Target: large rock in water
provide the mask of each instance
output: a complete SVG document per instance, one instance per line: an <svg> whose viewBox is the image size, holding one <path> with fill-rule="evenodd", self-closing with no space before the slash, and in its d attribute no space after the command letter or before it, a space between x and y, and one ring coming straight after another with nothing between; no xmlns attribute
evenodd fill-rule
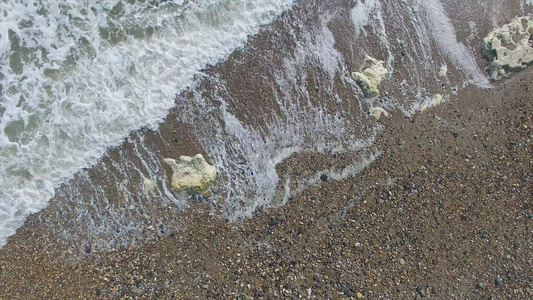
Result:
<svg viewBox="0 0 533 300"><path fill-rule="evenodd" d="M370 66L363 70L363 72L353 72L352 77L361 87L365 95L365 97L370 98L374 97L379 96L379 87L383 79L388 75L388 71L386 67L384 61L380 61L367 55L365 59L365 64Z"/></svg>
<svg viewBox="0 0 533 300"><path fill-rule="evenodd" d="M531 16L526 17L517 17L512 22L490 32L484 40L483 47L483 54L489 63L488 70L492 79L497 80L507 72L518 70L522 69L533 63L533 21Z"/></svg>
<svg viewBox="0 0 533 300"><path fill-rule="evenodd" d="M217 175L216 169L207 163L203 155L198 154L193 157L185 156L181 156L179 162L174 159L166 158L163 160L172 167L171 189L174 194L179 197L186 197L190 194L201 194L205 192L213 185Z"/></svg>

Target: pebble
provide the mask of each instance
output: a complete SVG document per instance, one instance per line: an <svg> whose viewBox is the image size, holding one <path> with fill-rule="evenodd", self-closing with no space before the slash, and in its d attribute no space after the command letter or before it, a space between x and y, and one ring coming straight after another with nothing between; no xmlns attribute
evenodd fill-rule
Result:
<svg viewBox="0 0 533 300"><path fill-rule="evenodd" d="M211 190L213 194L217 194L218 192L218 188L214 187L211 187Z"/></svg>
<svg viewBox="0 0 533 300"><path fill-rule="evenodd" d="M90 246L86 246L85 248L85 252L89 254L89 252L90 254L92 250Z"/></svg>
<svg viewBox="0 0 533 300"><path fill-rule="evenodd" d="M481 233L481 238L485 239L489 239L490 237L488 234L484 233L482 235Z"/></svg>
<svg viewBox="0 0 533 300"><path fill-rule="evenodd" d="M461 217L462 220L468 220L469 218L469 216L465 214L462 214Z"/></svg>
<svg viewBox="0 0 533 300"><path fill-rule="evenodd" d="M498 286L503 284L503 279L501 278L497 278L495 281L495 285Z"/></svg>
<svg viewBox="0 0 533 300"><path fill-rule="evenodd" d="M320 180L324 182L326 182L328 180L328 176L326 174L322 174L320 177Z"/></svg>
<svg viewBox="0 0 533 300"><path fill-rule="evenodd" d="M402 257L399 261L400 265L405 265L406 263L404 259Z"/></svg>
<svg viewBox="0 0 533 300"><path fill-rule="evenodd" d="M205 192L202 194L203 197L207 199L207 198L211 198L213 196L213 192L209 190Z"/></svg>
<svg viewBox="0 0 533 300"><path fill-rule="evenodd" d="M415 300L422 300L422 296L419 294L417 294L415 298Z"/></svg>
<svg viewBox="0 0 533 300"><path fill-rule="evenodd" d="M364 297L362 293L358 292L356 294L356 298L359 299L363 299Z"/></svg>
<svg viewBox="0 0 533 300"><path fill-rule="evenodd" d="M484 284L482 283L478 283L477 287L480 289L482 289L484 286Z"/></svg>

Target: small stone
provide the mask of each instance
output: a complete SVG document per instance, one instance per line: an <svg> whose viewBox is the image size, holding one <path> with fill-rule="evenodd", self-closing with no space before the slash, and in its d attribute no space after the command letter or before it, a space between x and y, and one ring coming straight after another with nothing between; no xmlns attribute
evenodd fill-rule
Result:
<svg viewBox="0 0 533 300"><path fill-rule="evenodd" d="M197 195L196 197L198 202L201 203L202 203L204 199L203 199L202 195Z"/></svg>
<svg viewBox="0 0 533 300"><path fill-rule="evenodd" d="M503 284L503 279L501 278L497 278L495 281L495 285L498 286Z"/></svg>
<svg viewBox="0 0 533 300"><path fill-rule="evenodd" d="M88 254L92 252L92 250L90 246L86 246L85 248L85 252Z"/></svg>
<svg viewBox="0 0 533 300"><path fill-rule="evenodd" d="M211 190L213 194L217 194L218 192L218 188L214 187L211 187Z"/></svg>
<svg viewBox="0 0 533 300"><path fill-rule="evenodd" d="M481 233L481 238L485 239L489 239L490 237L488 234L484 233L482 235Z"/></svg>
<svg viewBox="0 0 533 300"><path fill-rule="evenodd" d="M479 282L477 286L480 290L481 289L484 287L484 284L480 282L480 284Z"/></svg>
<svg viewBox="0 0 533 300"><path fill-rule="evenodd" d="M399 261L400 265L405 265L406 263L404 259L402 257Z"/></svg>
<svg viewBox="0 0 533 300"><path fill-rule="evenodd" d="M356 294L356 298L359 299L363 299L364 297L362 293L358 292Z"/></svg>
<svg viewBox="0 0 533 300"><path fill-rule="evenodd" d="M212 197L213 196L213 192L209 190L205 192L202 194L203 197L207 199Z"/></svg>
<svg viewBox="0 0 533 300"><path fill-rule="evenodd" d="M468 220L469 218L470 217L466 214L462 214L461 217L462 220Z"/></svg>
<svg viewBox="0 0 533 300"><path fill-rule="evenodd" d="M320 180L324 182L326 182L328 180L328 176L326 174L322 174L320 177Z"/></svg>
<svg viewBox="0 0 533 300"><path fill-rule="evenodd" d="M458 137L458 133L457 132L453 132L453 137L456 138Z"/></svg>
<svg viewBox="0 0 533 300"><path fill-rule="evenodd" d="M432 286L431 289L431 293L435 295L437 294L437 288L434 286Z"/></svg>
<svg viewBox="0 0 533 300"><path fill-rule="evenodd" d="M415 300L422 300L422 296L419 294L417 294L415 298Z"/></svg>

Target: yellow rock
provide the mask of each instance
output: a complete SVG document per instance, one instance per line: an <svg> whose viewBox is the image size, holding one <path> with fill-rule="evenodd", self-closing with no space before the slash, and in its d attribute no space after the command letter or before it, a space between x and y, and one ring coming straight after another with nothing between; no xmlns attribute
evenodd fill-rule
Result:
<svg viewBox="0 0 533 300"><path fill-rule="evenodd" d="M171 190L176 196L186 198L190 193L201 194L205 192L213 185L217 175L216 169L207 163L203 155L198 154L193 157L185 156L181 156L179 162L173 159L165 158L164 161L172 167Z"/></svg>
<svg viewBox="0 0 533 300"><path fill-rule="evenodd" d="M492 79L496 80L505 75L509 71L522 69L533 63L533 48L530 41L533 37L533 20L531 16L525 17L516 17L512 22L490 32L484 40L483 47L483 55L488 59L489 63L488 70Z"/></svg>
<svg viewBox="0 0 533 300"><path fill-rule="evenodd" d="M363 70L363 72L353 72L352 77L360 86L363 90L365 97L369 98L379 96L379 87L383 79L388 75L388 71L385 66L385 61L380 61L367 55L365 59L365 64L370 66Z"/></svg>
<svg viewBox="0 0 533 300"><path fill-rule="evenodd" d="M357 299L363 299L364 298L363 294L362 294L359 292L357 292L356 295Z"/></svg>

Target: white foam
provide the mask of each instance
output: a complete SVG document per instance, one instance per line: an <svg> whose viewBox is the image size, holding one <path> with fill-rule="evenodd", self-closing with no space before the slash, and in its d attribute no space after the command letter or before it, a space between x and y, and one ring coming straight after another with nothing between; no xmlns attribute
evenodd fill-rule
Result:
<svg viewBox="0 0 533 300"><path fill-rule="evenodd" d="M367 33L364 27L372 25L372 20L376 21L378 25L378 28L372 27L375 31L375 33L379 38L382 45L386 49L388 56L386 61L389 74L393 73L394 56L392 54L383 15L382 3L377 0L366 0L365 2L359 1L352 10L350 16L356 31L356 38L362 33L367 37Z"/></svg>
<svg viewBox="0 0 533 300"><path fill-rule="evenodd" d="M43 208L59 184L72 177L75 172L94 163L108 147L119 144L129 132L143 126L154 128L165 116L174 102L174 96L188 85L197 71L207 65L216 63L244 44L248 36L257 33L262 25L270 22L293 3L289 0L221 1L210 0L188 1L168 1L155 5L147 1L143 4L130 4L116 0L93 1L44 1L0 2L0 83L1 87L0 122L0 247L28 215Z"/></svg>
<svg viewBox="0 0 533 300"><path fill-rule="evenodd" d="M442 50L454 64L456 68L461 70L476 84L482 87L487 88L491 87L487 77L483 73L478 66L472 51L466 48L464 44L458 41L453 24L447 15L440 1L438 0L418 0L419 4L424 10L426 14L426 22L434 39Z"/></svg>

